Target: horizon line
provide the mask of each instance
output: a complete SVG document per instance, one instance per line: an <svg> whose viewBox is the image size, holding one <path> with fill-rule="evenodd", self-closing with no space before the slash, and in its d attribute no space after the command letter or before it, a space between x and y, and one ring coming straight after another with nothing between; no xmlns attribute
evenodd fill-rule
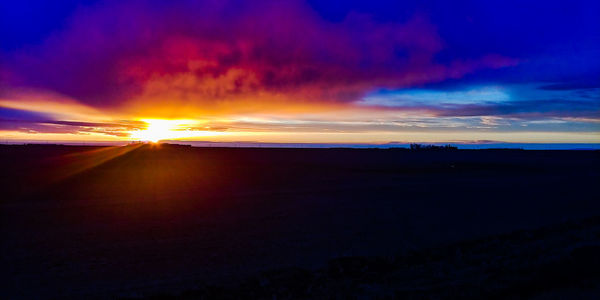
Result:
<svg viewBox="0 0 600 300"><path fill-rule="evenodd" d="M496 141L483 141L479 142L473 141L455 142L398 142L376 143L286 143L246 141L228 142L204 141L166 140L160 140L159 144L165 144L188 145L194 147L204 147L208 148L213 147L236 148L346 148L352 148L356 149L367 148L387 149L400 148L409 148L411 144L432 145L438 146L445 145L457 146L460 149L512 149L535 150L600 150L600 143L520 143ZM147 143L143 141L54 141L50 140L46 141L35 140L31 141L25 140L1 140L0 145L55 145L78 146L120 146L138 143Z"/></svg>

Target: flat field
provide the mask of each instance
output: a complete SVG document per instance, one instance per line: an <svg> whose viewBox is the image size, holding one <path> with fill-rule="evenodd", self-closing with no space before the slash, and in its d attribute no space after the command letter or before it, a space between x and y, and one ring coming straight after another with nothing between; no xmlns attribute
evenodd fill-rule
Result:
<svg viewBox="0 0 600 300"><path fill-rule="evenodd" d="M486 257L486 264L504 260L504 264L521 264L529 257L544 257L550 250L563 249L555 257L577 250L576 257L586 257L589 245L600 245L597 216L599 216L600 151L475 150L413 151L402 149L278 149L256 148L200 148L162 144L119 147L98 147L43 145L0 145L0 184L2 195L0 212L2 299L55 298L100 298L145 296L159 294L212 295L207 286L229 287L215 291L249 294L239 283L273 270L301 270L310 277L289 280L309 284L293 290L287 282L258 284L254 296L268 298L284 290L283 297L329 297L351 291L353 295L379 296L400 295L421 283L421 291L442 297L455 295L460 288L459 277L471 285L487 276L481 275L466 277L448 276L438 283L415 282L416 276L425 280L441 275L376 268L374 278L388 271L395 275L381 283L363 282L330 266L348 263L381 266L381 259L396 267L400 259L422 267L412 269L432 268L431 249L454 249L452 245L471 245L462 250L466 258ZM442 258L450 270L467 270L469 265L460 265L449 258ZM599 291L597 284L584 289L575 282L575 289ZM481 250L492 238L502 242ZM501 252L507 245L517 247L519 251ZM544 282L534 295L548 292ZM558 292L567 293L574 287L570 284ZM587 282L596 278L594 274L580 280ZM515 232L526 232L524 236L514 237ZM495 271L482 270L492 277ZM453 285L455 290L439 290Z"/></svg>

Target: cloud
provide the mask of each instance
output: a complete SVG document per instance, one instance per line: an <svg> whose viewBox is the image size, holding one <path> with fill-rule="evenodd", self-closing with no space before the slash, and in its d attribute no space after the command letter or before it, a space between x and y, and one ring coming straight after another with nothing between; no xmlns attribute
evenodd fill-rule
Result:
<svg viewBox="0 0 600 300"><path fill-rule="evenodd" d="M392 109L420 112L433 116L448 117L495 116L524 118L570 117L598 119L600 115L600 108L597 103L593 103L584 101L567 101L555 99L547 100L514 101L506 103L463 104L452 104L440 106L399 106Z"/></svg>
<svg viewBox="0 0 600 300"><path fill-rule="evenodd" d="M48 118L48 116L42 113L10 108L0 106L0 121L3 122L26 121L38 121L43 120Z"/></svg>
<svg viewBox="0 0 600 300"><path fill-rule="evenodd" d="M417 89L383 90L370 94L358 103L361 107L384 110L395 110L425 116L452 117L487 117L519 118L523 119L530 118L536 119L543 118L575 118L593 120L600 120L600 103L598 99L600 89L592 88L547 88L536 83L529 84L509 84L501 86L467 86L460 89Z"/></svg>
<svg viewBox="0 0 600 300"><path fill-rule="evenodd" d="M581 81L577 82L565 82L546 85L539 87L539 89L544 90L550 90L555 91L553 90L562 91L569 90L592 89L600 89L600 83L598 82L592 82Z"/></svg>
<svg viewBox="0 0 600 300"><path fill-rule="evenodd" d="M400 88L461 77L476 70L517 65L517 60L494 54L472 57L456 58L443 64L436 61L436 56L444 47L444 42L425 15L416 15L404 22L380 23L365 15L350 14L341 22L326 21L302 2L288 1L282 2L258 1L250 3L237 1L176 2L168 5L139 1L111 1L78 10L63 29L55 33L40 45L3 56L2 78L9 83L7 88L34 88L52 91L96 108L142 113L148 115L172 116L227 113L269 110L294 111L353 103L376 88Z"/></svg>
<svg viewBox="0 0 600 300"><path fill-rule="evenodd" d="M128 120L105 122L89 122L56 120L54 115L45 113L33 111L10 108L0 106L0 131L8 131L28 133L65 133L78 134L97 133L111 136L122 137L128 137L130 131L143 129L148 125L144 122L140 121Z"/></svg>

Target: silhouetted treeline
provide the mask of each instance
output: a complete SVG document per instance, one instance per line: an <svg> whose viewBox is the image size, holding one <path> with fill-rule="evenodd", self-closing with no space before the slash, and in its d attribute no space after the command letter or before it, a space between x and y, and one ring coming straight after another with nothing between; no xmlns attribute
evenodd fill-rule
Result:
<svg viewBox="0 0 600 300"><path fill-rule="evenodd" d="M410 149L413 150L457 150L458 148L449 144L440 146L432 145L412 144L410 144Z"/></svg>

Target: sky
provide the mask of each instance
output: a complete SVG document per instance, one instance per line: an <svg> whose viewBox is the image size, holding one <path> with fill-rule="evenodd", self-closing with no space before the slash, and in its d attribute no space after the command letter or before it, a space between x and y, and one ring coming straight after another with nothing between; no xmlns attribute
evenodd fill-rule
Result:
<svg viewBox="0 0 600 300"><path fill-rule="evenodd" d="M600 143L600 30L600 1L261 1L63 1L7 0L0 2L0 141L120 141L139 140L240 141L282 143L404 143L409 142Z"/></svg>

